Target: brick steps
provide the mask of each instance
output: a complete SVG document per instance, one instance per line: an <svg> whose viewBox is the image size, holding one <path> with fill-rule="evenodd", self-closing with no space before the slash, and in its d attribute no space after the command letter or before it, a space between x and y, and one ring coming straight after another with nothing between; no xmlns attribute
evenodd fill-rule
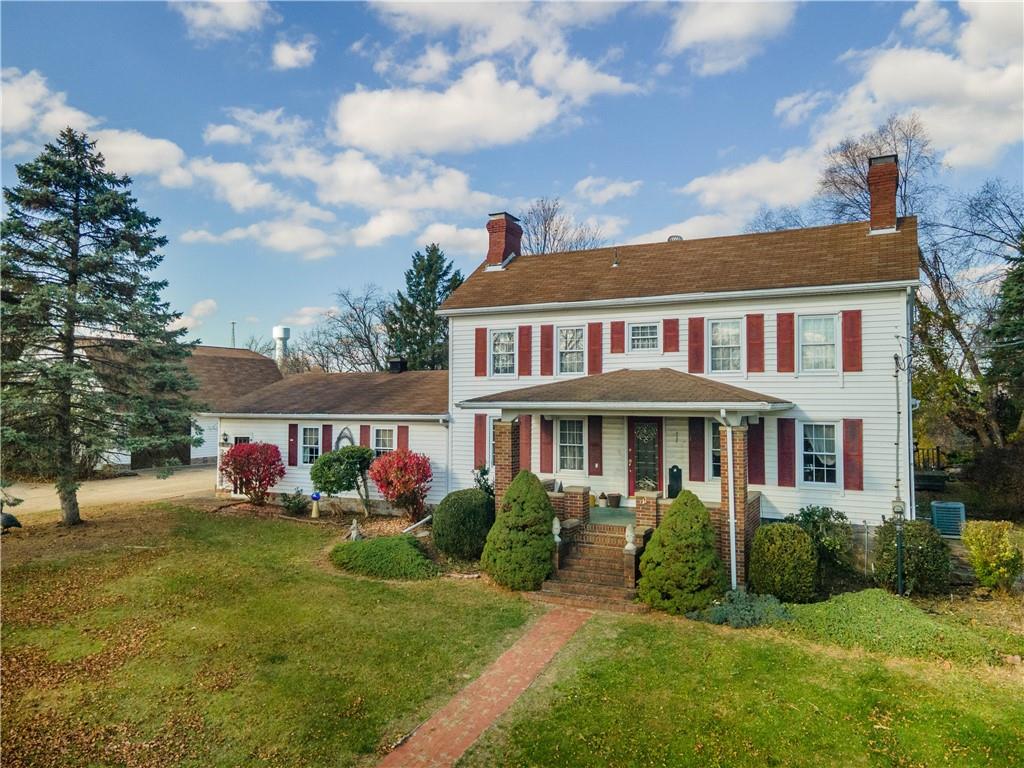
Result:
<svg viewBox="0 0 1024 768"><path fill-rule="evenodd" d="M531 598L544 603L590 610L603 610L624 613L646 613L650 611L649 606L640 603L628 602L618 599L611 599L581 595L570 595L546 591L530 593Z"/></svg>
<svg viewBox="0 0 1024 768"><path fill-rule="evenodd" d="M572 582L622 587L623 583L623 575L621 567L616 571L605 568L590 568L577 565L562 567L552 578L556 582Z"/></svg>
<svg viewBox="0 0 1024 768"><path fill-rule="evenodd" d="M576 543L597 546L610 547L614 547L620 550L625 546L625 531L616 534L606 533L595 533L589 530L589 527L582 529L575 534L572 540Z"/></svg>
<svg viewBox="0 0 1024 768"><path fill-rule="evenodd" d="M572 581L554 580L549 580L542 584L541 591L549 593L583 595L594 597L612 598L630 601L635 597L636 593L634 589L628 589L621 585L615 586Z"/></svg>

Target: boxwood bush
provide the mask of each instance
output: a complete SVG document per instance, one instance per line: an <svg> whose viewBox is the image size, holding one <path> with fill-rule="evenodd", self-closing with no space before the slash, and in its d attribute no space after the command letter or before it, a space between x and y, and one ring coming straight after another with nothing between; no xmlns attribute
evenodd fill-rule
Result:
<svg viewBox="0 0 1024 768"><path fill-rule="evenodd" d="M330 556L331 561L340 568L353 573L385 579L408 580L425 579L434 576L438 573L437 567L425 554L416 538L410 535L380 537L344 542L335 547Z"/></svg>
<svg viewBox="0 0 1024 768"><path fill-rule="evenodd" d="M759 527L754 537L749 566L749 580L752 591L761 594L770 594L785 602L807 602L814 598L817 569L817 557L811 537L795 523L771 523Z"/></svg>
<svg viewBox="0 0 1024 768"><path fill-rule="evenodd" d="M923 519L904 522L904 578L905 592L925 594L941 592L949 588L950 556L948 547L935 527ZM897 555L895 522L890 519L879 527L876 539L875 575L878 582L893 591L897 589Z"/></svg>
<svg viewBox="0 0 1024 768"><path fill-rule="evenodd" d="M773 624L778 622L792 620L792 615L773 595L759 595L740 590L729 590L723 599L702 610L688 613L686 617L718 625L728 625L734 628L745 628Z"/></svg>
<svg viewBox="0 0 1024 768"><path fill-rule="evenodd" d="M514 590L536 590L551 573L554 550L552 527L554 511L546 492L537 477L525 470L520 472L506 490L494 523L488 534L481 559L481 566L499 584Z"/></svg>
<svg viewBox="0 0 1024 768"><path fill-rule="evenodd" d="M445 497L433 512L432 525L434 545L443 553L451 557L467 560L479 559L485 545L488 533L495 520L494 499L485 492L477 488L453 491Z"/></svg>
<svg viewBox="0 0 1024 768"><path fill-rule="evenodd" d="M972 567L980 584L985 587L1009 590L1024 570L1024 555L1014 537L1013 525L1008 521L967 521L962 533L962 541L967 550Z"/></svg>

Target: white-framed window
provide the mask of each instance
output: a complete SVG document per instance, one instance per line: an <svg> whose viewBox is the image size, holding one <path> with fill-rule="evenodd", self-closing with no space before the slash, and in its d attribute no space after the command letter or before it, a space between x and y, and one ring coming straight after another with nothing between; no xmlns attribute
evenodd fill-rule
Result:
<svg viewBox="0 0 1024 768"><path fill-rule="evenodd" d="M710 449L710 475L714 478L720 478L722 473L721 458L721 436L718 423L710 420L710 438L709 443Z"/></svg>
<svg viewBox="0 0 1024 768"><path fill-rule="evenodd" d="M378 427L374 429L374 453L378 457L395 450L395 430L391 427Z"/></svg>
<svg viewBox="0 0 1024 768"><path fill-rule="evenodd" d="M558 374L564 374L584 373L585 340L583 327L568 327L566 328L558 328L557 338L558 348Z"/></svg>
<svg viewBox="0 0 1024 768"><path fill-rule="evenodd" d="M807 484L838 485L838 479L837 428L835 423L802 423L801 428L801 456L802 482Z"/></svg>
<svg viewBox="0 0 1024 768"><path fill-rule="evenodd" d="M236 445L243 444L247 444L251 442L251 437L247 436L235 436L233 439L233 444Z"/></svg>
<svg viewBox="0 0 1024 768"><path fill-rule="evenodd" d="M500 421L500 416L492 415L487 416L487 455L489 463L489 467L496 467L495 454L495 448L494 429L496 422Z"/></svg>
<svg viewBox="0 0 1024 768"><path fill-rule="evenodd" d="M558 434L559 470L581 471L584 469L584 435L582 419L560 419Z"/></svg>
<svg viewBox="0 0 1024 768"><path fill-rule="evenodd" d="M320 427L315 426L313 427L303 427L301 444L302 452L302 464L309 465L314 464L320 454Z"/></svg>
<svg viewBox="0 0 1024 768"><path fill-rule="evenodd" d="M833 372L837 370L837 319L835 315L820 315L818 316L800 316L798 333L800 366L801 372Z"/></svg>
<svg viewBox="0 0 1024 768"><path fill-rule="evenodd" d="M515 371L516 354L515 333L514 329L503 329L490 331L490 369L491 375L499 376L506 375L514 375Z"/></svg>
<svg viewBox="0 0 1024 768"><path fill-rule="evenodd" d="M709 320L709 371L714 372L737 372L741 370L741 321L737 319Z"/></svg>
<svg viewBox="0 0 1024 768"><path fill-rule="evenodd" d="M657 323L637 323L629 325L629 350L634 351L655 350L659 350L659 327Z"/></svg>

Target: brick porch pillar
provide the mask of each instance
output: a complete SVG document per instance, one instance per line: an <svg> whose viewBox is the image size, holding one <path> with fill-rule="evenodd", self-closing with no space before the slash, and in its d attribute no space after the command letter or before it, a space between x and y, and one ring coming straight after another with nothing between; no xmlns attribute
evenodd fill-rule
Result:
<svg viewBox="0 0 1024 768"><path fill-rule="evenodd" d="M570 486L564 488L565 508L565 517L568 519L578 519L582 525L589 522L590 506L590 488L585 486Z"/></svg>
<svg viewBox="0 0 1024 768"><path fill-rule="evenodd" d="M496 508L500 508L504 494L519 470L519 421L508 421L502 420L494 422L493 429L493 434L495 454L495 470L494 481Z"/></svg>
<svg viewBox="0 0 1024 768"><path fill-rule="evenodd" d="M746 573L746 565L753 536L748 520L747 441L747 426L732 427L733 443L733 466L729 467L728 454L728 428L720 424L721 466L721 499L720 503L722 530L718 532L720 540L724 540L725 562L727 574L731 572L729 538L729 477L731 472L734 485L737 562L736 567L738 584L745 585Z"/></svg>
<svg viewBox="0 0 1024 768"><path fill-rule="evenodd" d="M635 506L636 524L637 530L641 531L645 528L656 528L660 520L660 516L658 510L658 502L661 497L660 491L653 491L637 490L635 493Z"/></svg>

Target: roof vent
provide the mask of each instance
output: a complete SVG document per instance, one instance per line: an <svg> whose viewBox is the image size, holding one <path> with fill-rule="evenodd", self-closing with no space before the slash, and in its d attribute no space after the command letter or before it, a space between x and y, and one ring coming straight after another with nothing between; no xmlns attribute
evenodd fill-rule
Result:
<svg viewBox="0 0 1024 768"><path fill-rule="evenodd" d="M680 242L684 240L683 236L676 234L671 235L667 238L667 242Z"/></svg>

